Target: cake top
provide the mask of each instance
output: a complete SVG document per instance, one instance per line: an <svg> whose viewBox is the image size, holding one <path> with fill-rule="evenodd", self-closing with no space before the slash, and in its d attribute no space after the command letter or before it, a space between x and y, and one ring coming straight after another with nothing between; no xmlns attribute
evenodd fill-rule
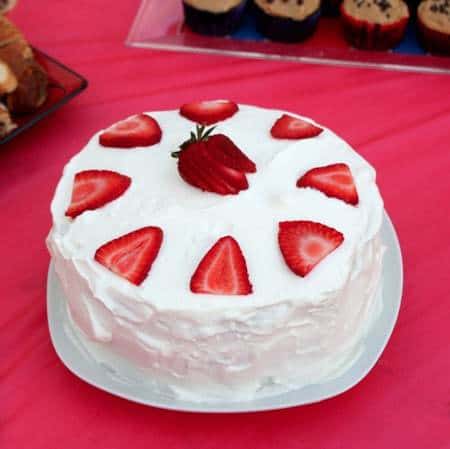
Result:
<svg viewBox="0 0 450 449"><path fill-rule="evenodd" d="M409 17L409 12L407 4L401 0L344 0L342 6L347 14L357 19L366 21L371 23L384 24L390 24Z"/></svg>
<svg viewBox="0 0 450 449"><path fill-rule="evenodd" d="M228 136L245 157L233 158L234 169L211 171L200 181L191 178L180 168L181 156L172 157L196 128L193 118L215 109L214 102L203 106L172 111L158 111L140 115L95 135L84 149L67 164L52 203L54 229L52 235L64 256L71 258L92 289L104 298L126 296L162 309L222 308L233 302L234 308L261 305L297 298L319 302L322 293L343 288L350 276L355 251L361 250L378 233L382 216L382 201L375 183L375 170L335 134L310 120L279 111L241 105L232 110L227 102L222 102L216 120L214 134ZM139 263L150 264L149 275L139 278L138 268L123 251L130 248L139 248ZM124 128L135 139L146 137L147 141L136 147L115 147ZM219 278L224 278L231 294L201 294L200 289L221 289L224 285L216 285ZM310 246L308 254L322 257L321 263L294 252L296 245L303 248L305 243ZM89 205L85 195L96 187L95 203ZM217 260L229 275L217 276ZM234 191L215 191L218 184L221 189L233 187ZM223 160L226 168L231 161Z"/></svg>
<svg viewBox="0 0 450 449"><path fill-rule="evenodd" d="M450 0L423 0L418 7L418 17L426 26L436 31L450 35Z"/></svg>
<svg viewBox="0 0 450 449"><path fill-rule="evenodd" d="M296 20L302 20L318 10L320 6L320 0L254 0L257 5L267 14L273 16L284 18L288 18Z"/></svg>
<svg viewBox="0 0 450 449"><path fill-rule="evenodd" d="M184 3L197 9L213 13L223 13L228 11L240 4L241 4L243 0L183 0Z"/></svg>

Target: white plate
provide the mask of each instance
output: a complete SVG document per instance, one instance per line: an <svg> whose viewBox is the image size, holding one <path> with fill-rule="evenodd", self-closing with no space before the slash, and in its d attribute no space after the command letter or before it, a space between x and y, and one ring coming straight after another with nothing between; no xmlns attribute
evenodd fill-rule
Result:
<svg viewBox="0 0 450 449"><path fill-rule="evenodd" d="M166 409L195 412L248 412L279 409L313 403L341 394L355 385L366 376L376 363L388 341L396 322L401 302L403 279L402 259L398 239L391 221L385 212L381 233L382 240L387 249L384 260L382 294L383 308L380 316L375 322L366 337L361 354L355 363L345 372L338 377L327 382L306 387L281 394L243 402L191 402L174 398L142 382L134 382L131 377L122 376L104 364L96 362L77 342L77 336L68 317L65 298L58 279L51 264L48 272L47 297L48 318L51 338L57 354L69 370L88 383L110 393L135 402ZM124 367L124 373L128 368Z"/></svg>

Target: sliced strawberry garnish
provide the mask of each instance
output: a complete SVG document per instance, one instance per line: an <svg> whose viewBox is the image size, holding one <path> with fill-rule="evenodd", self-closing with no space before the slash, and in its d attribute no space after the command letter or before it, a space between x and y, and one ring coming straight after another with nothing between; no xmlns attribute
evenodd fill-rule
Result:
<svg viewBox="0 0 450 449"><path fill-rule="evenodd" d="M288 267L296 274L303 277L307 275L316 265L339 246L343 242L344 238L342 233L332 228L316 222L308 221L287 221L279 223L279 228L278 239L281 252Z"/></svg>
<svg viewBox="0 0 450 449"><path fill-rule="evenodd" d="M238 244L234 238L230 236L225 236L218 240L202 259L191 279L190 286L191 291L195 293L204 293L220 295L247 295L253 292L249 278L245 259Z"/></svg>
<svg viewBox="0 0 450 449"><path fill-rule="evenodd" d="M324 130L309 122L303 120L286 114L283 114L274 124L271 129L271 134L274 138L283 139L303 139L317 136Z"/></svg>
<svg viewBox="0 0 450 449"><path fill-rule="evenodd" d="M104 170L89 170L80 172L75 175L72 193L71 202L65 214L73 219L87 210L95 210L116 199L122 195L127 190L131 183L131 179L127 176L112 171Z"/></svg>
<svg viewBox="0 0 450 449"><path fill-rule="evenodd" d="M252 173L256 172L256 164L248 158L234 143L230 138L222 134L213 134L208 139L208 144L211 156L218 162L227 167L232 169L246 173Z"/></svg>
<svg viewBox="0 0 450 449"><path fill-rule="evenodd" d="M182 178L188 183L205 191L217 193L224 195L238 193L237 188L229 185L224 181L220 175L213 170L209 163L209 159L205 158L204 148L207 143L199 141L192 144L188 147L181 151L178 157L178 170Z"/></svg>
<svg viewBox="0 0 450 449"><path fill-rule="evenodd" d="M142 146L150 146L160 142L162 136L162 132L160 127L156 120L144 114L139 114L118 122L107 129L100 135L99 140L100 144L107 147L122 148L128 148Z"/></svg>
<svg viewBox="0 0 450 449"><path fill-rule="evenodd" d="M197 125L196 133L192 132L189 140L180 145L180 151L172 152L173 157L178 158L178 170L182 178L188 183L205 191L217 193L222 195L235 194L249 187L245 172L256 170L255 164L238 149L230 139L223 135L210 135L214 128L208 130L204 127Z"/></svg>
<svg viewBox="0 0 450 449"><path fill-rule="evenodd" d="M180 114L186 118L200 124L209 125L222 121L234 115L239 109L237 104L228 100L215 100L211 101L205 101L189 103L182 105L180 109Z"/></svg>
<svg viewBox="0 0 450 449"><path fill-rule="evenodd" d="M144 227L110 241L98 248L95 254L95 260L111 271L126 279L136 285L140 285L147 276L153 263L157 256L163 239L163 231L158 227Z"/></svg>
<svg viewBox="0 0 450 449"><path fill-rule="evenodd" d="M244 190L248 188L248 182L245 173L242 172L229 167L219 162L213 157L212 152L213 147L209 139L205 143L200 152L197 153L197 157L202 160L205 170L209 171L215 178L218 178L228 186L230 190L230 193L239 193L239 191Z"/></svg>
<svg viewBox="0 0 450 449"><path fill-rule="evenodd" d="M344 201L349 204L356 205L358 204L358 195L352 174L348 166L343 163L339 163L326 166L319 167L311 169L298 179L297 183L297 187L309 187L314 188L322 192L327 196L337 198Z"/></svg>

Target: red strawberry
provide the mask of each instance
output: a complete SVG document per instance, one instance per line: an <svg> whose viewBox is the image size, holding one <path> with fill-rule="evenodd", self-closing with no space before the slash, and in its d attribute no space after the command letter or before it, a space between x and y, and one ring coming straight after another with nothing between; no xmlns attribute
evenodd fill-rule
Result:
<svg viewBox="0 0 450 449"><path fill-rule="evenodd" d="M237 104L228 100L214 100L212 101L203 101L183 104L180 109L180 114L186 118L199 124L210 125L227 119L234 115L239 109Z"/></svg>
<svg viewBox="0 0 450 449"><path fill-rule="evenodd" d="M195 293L206 293L220 295L249 295L253 290L249 278L245 259L238 244L234 238L230 236L226 236L219 239L214 245L206 254L201 261L191 279L190 286L191 291Z"/></svg>
<svg viewBox="0 0 450 449"><path fill-rule="evenodd" d="M211 165L211 159L207 155L206 142L199 141L191 144L179 154L178 161L178 169L182 178L190 184L203 190L224 195L231 194L237 194L239 190L238 184L234 185L231 180L231 184L224 180L222 174L217 171L217 167ZM239 178L236 180L240 186ZM245 175L240 174L245 178Z"/></svg>
<svg viewBox="0 0 450 449"><path fill-rule="evenodd" d="M318 136L323 130L323 129L299 118L293 117L284 113L274 124L271 129L271 134L274 138L283 139L303 139Z"/></svg>
<svg viewBox="0 0 450 449"><path fill-rule="evenodd" d="M316 222L308 221L287 221L279 223L279 228L278 239L281 252L288 267L296 274L302 277L306 276L316 265L339 246L343 242L344 238L343 234L332 228Z"/></svg>
<svg viewBox="0 0 450 449"><path fill-rule="evenodd" d="M247 173L252 173L256 172L256 164L248 158L234 143L230 138L222 134L216 134L210 136L208 140L211 155L218 162L232 169Z"/></svg>
<svg viewBox="0 0 450 449"><path fill-rule="evenodd" d="M172 156L178 158L178 170L182 178L188 183L203 190L223 195L236 194L248 188L248 182L246 176L246 172L256 171L256 166L228 137L219 134L211 136L212 128L208 130L201 126L197 126L196 134L192 131L190 139L182 144L179 151L172 153Z"/></svg>
<svg viewBox="0 0 450 449"><path fill-rule="evenodd" d="M80 172L75 175L72 193L71 202L65 214L73 219L87 210L95 210L116 199L122 195L127 190L131 183L131 179L127 176L112 171L102 170L89 170Z"/></svg>
<svg viewBox="0 0 450 449"><path fill-rule="evenodd" d="M326 166L314 168L305 173L305 174L297 180L297 187L309 187L314 188L322 192L327 196L337 198L349 204L357 205L359 200L357 191L354 182L352 174L348 166L343 163L339 163Z"/></svg>
<svg viewBox="0 0 450 449"><path fill-rule="evenodd" d="M100 144L107 147L122 148L128 148L142 146L149 146L160 142L162 136L162 132L156 120L144 114L139 114L118 122L111 126L100 135L99 140Z"/></svg>
<svg viewBox="0 0 450 449"><path fill-rule="evenodd" d="M163 235L163 231L158 227L144 227L110 241L98 248L95 254L95 260L111 271L126 279L135 285L139 285L143 282L151 268L153 263L157 256L162 243Z"/></svg>

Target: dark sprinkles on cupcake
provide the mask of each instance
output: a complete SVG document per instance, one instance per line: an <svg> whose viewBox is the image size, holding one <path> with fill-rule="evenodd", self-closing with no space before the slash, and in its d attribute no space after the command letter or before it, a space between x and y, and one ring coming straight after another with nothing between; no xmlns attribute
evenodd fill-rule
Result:
<svg viewBox="0 0 450 449"><path fill-rule="evenodd" d="M372 50L386 50L396 46L403 38L409 18L409 12L407 4L402 0L344 0L341 6L341 19L345 38L354 46L358 48Z"/></svg>
<svg viewBox="0 0 450 449"><path fill-rule="evenodd" d="M433 53L450 54L450 0L425 0L420 3L417 12L417 19L419 39L424 48Z"/></svg>
<svg viewBox="0 0 450 449"><path fill-rule="evenodd" d="M254 0L254 5L257 29L266 37L272 40L286 42L298 42L303 40L310 36L315 31L320 14L320 0Z"/></svg>
<svg viewBox="0 0 450 449"><path fill-rule="evenodd" d="M237 30L241 22L244 11L246 6L247 0L183 0L183 4L185 20L185 24L193 31L201 34L217 36L224 36L232 33Z"/></svg>

